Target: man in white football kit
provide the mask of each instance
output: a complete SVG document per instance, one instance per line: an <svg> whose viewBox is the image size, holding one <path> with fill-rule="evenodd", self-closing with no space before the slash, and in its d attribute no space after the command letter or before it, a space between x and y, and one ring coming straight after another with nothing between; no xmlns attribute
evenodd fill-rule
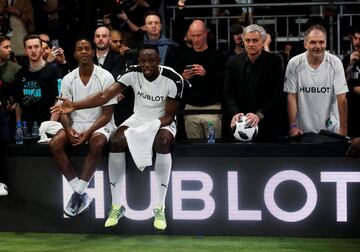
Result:
<svg viewBox="0 0 360 252"><path fill-rule="evenodd" d="M326 47L326 31L321 25L313 25L306 32L304 40L304 45L307 51L292 58L289 62L286 70L284 91L288 93L287 101L290 136L296 136L310 132L318 133L322 129L328 129L345 136L347 135L347 105L346 94L348 91L347 83L341 61L335 56L325 51Z"/></svg>
<svg viewBox="0 0 360 252"><path fill-rule="evenodd" d="M117 99L112 99L102 106L72 112L70 115L66 114L60 114L60 120L64 129L60 130L52 139L49 145L59 169L68 181L74 192L64 210L65 214L70 217L76 216L88 208L92 200L90 196L85 192L94 173L97 165L101 157L103 147L107 144L110 137L116 129L113 117L113 105L117 103ZM80 66L65 76L62 81L61 92L63 96L73 101L81 100L95 93L107 89L114 81L113 76L107 71L93 64L92 58L95 53L90 41L81 39L76 42L74 55ZM67 145L78 146L86 143L89 143L89 151L82 168L79 178L65 150Z"/></svg>
<svg viewBox="0 0 360 252"><path fill-rule="evenodd" d="M154 225L155 229L163 230L166 228L165 209L165 201L171 170L172 161L170 151L170 144L175 140L176 129L174 118L179 105L183 90L183 81L182 77L170 68L159 65L160 61L159 52L156 46L152 45L144 45L140 48L139 55L139 65L130 67L118 79L111 87L84 100L76 102L72 102L67 99L61 99L65 102L52 108L52 112L59 112L68 113L74 110L97 106L105 103L118 94L128 86L132 87L135 95L134 114L119 126L111 140L111 150L109 156L109 174L112 197L112 207L104 227L115 226L120 218L125 214L125 209L122 205L122 196L121 189L124 182L125 170L126 172L125 151L128 146L130 147L130 139L127 132L132 129L138 129L147 124L151 124L155 129L155 135L150 147L151 152L152 145L156 153L155 172L157 183L158 201L154 209L155 220ZM133 153L132 153L135 163L136 163Z"/></svg>

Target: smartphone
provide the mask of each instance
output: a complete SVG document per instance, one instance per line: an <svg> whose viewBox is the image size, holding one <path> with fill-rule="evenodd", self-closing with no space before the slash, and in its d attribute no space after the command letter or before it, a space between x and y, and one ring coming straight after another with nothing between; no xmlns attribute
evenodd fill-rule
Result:
<svg viewBox="0 0 360 252"><path fill-rule="evenodd" d="M51 44L52 48L59 48L59 43L58 39L55 39L51 41Z"/></svg>
<svg viewBox="0 0 360 252"><path fill-rule="evenodd" d="M193 65L186 65L185 68L191 70L193 67Z"/></svg>

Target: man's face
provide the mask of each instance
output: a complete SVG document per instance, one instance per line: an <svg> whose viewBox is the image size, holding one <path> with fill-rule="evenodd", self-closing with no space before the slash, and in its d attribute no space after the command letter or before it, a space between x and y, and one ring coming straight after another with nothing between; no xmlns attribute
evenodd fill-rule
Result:
<svg viewBox="0 0 360 252"><path fill-rule="evenodd" d="M244 45L246 53L250 56L255 56L260 55L261 52L263 47L263 41L261 37L261 33L256 31L254 32L249 32L245 33L243 37Z"/></svg>
<svg viewBox="0 0 360 252"><path fill-rule="evenodd" d="M43 51L42 56L44 60L47 60L47 58L51 50L49 46L46 42L42 41L42 49Z"/></svg>
<svg viewBox="0 0 360 252"><path fill-rule="evenodd" d="M351 41L353 46L353 50L356 51L360 51L360 33L356 33L352 36L351 37Z"/></svg>
<svg viewBox="0 0 360 252"><path fill-rule="evenodd" d="M11 44L10 40L5 40L0 43L0 59L1 61L5 61L10 59L11 51Z"/></svg>
<svg viewBox="0 0 360 252"><path fill-rule="evenodd" d="M233 35L233 39L235 43L235 45L240 46L243 44L243 38L242 40L243 34L239 33L241 34L235 34Z"/></svg>
<svg viewBox="0 0 360 252"><path fill-rule="evenodd" d="M154 78L158 76L159 72L159 68L160 58L156 51L153 49L141 49L139 55L139 59L138 59L140 67L143 73L146 78Z"/></svg>
<svg viewBox="0 0 360 252"><path fill-rule="evenodd" d="M148 15L145 19L145 26L147 33L151 36L160 36L161 28L161 24L160 19L158 16L154 15Z"/></svg>
<svg viewBox="0 0 360 252"><path fill-rule="evenodd" d="M25 42L25 51L30 61L36 62L37 61L42 57L42 53L43 51L40 39L36 38L32 39L30 39Z"/></svg>
<svg viewBox="0 0 360 252"><path fill-rule="evenodd" d="M76 60L77 60L79 64L92 64L93 62L94 51L93 50L89 42L85 40L79 40L81 41L77 41L75 48L74 56Z"/></svg>
<svg viewBox="0 0 360 252"><path fill-rule="evenodd" d="M100 27L96 29L94 36L94 42L96 46L96 49L100 50L104 50L110 47L110 34L109 30L105 27Z"/></svg>
<svg viewBox="0 0 360 252"><path fill-rule="evenodd" d="M190 29L189 28L188 35L191 41L193 49L196 51L202 51L206 49L207 47L207 32L204 28L199 26L195 26Z"/></svg>
<svg viewBox="0 0 360 252"><path fill-rule="evenodd" d="M124 42L120 34L118 33L112 33L111 36L110 44L112 49L113 50L117 52L119 52L120 48L123 47L124 43Z"/></svg>
<svg viewBox="0 0 360 252"><path fill-rule="evenodd" d="M322 59L324 55L326 47L326 39L325 35L322 31L318 30L312 30L309 34L305 39L304 42L304 46L307 50L308 52L308 56L315 58Z"/></svg>

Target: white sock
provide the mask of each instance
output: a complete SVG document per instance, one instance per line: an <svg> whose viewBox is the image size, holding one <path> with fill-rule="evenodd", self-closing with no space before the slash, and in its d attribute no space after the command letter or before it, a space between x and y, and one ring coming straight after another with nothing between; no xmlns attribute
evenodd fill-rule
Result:
<svg viewBox="0 0 360 252"><path fill-rule="evenodd" d="M164 154L156 153L155 169L155 173L157 181L158 202L156 206L161 207L159 206L165 207L165 201L171 170L172 162L172 158L170 153Z"/></svg>
<svg viewBox="0 0 360 252"><path fill-rule="evenodd" d="M74 178L70 181L68 181L69 184L71 188L75 191L77 186L77 184L79 180L76 176L75 178Z"/></svg>
<svg viewBox="0 0 360 252"><path fill-rule="evenodd" d="M79 179L76 187L75 191L81 195L84 194L84 193L87 188L89 184L89 182L87 181L85 181L81 179Z"/></svg>
<svg viewBox="0 0 360 252"><path fill-rule="evenodd" d="M122 203L122 194L121 189L124 182L124 178L126 170L126 159L125 152L120 152L122 153L109 153L108 168L109 177L111 193L112 197L112 204L115 205L120 206Z"/></svg>

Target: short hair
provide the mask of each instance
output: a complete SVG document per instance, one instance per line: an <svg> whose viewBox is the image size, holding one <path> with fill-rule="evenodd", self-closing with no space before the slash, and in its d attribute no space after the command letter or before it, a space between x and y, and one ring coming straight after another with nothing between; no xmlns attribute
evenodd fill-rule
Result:
<svg viewBox="0 0 360 252"><path fill-rule="evenodd" d="M351 36L355 36L356 33L360 33L360 26L358 25L352 25L350 29L350 34Z"/></svg>
<svg viewBox="0 0 360 252"><path fill-rule="evenodd" d="M26 35L23 39L23 43L24 47L26 46L26 42L29 40L34 39L38 39L40 43L40 45L42 45L42 41L40 37L38 36L40 35L34 34L30 34Z"/></svg>
<svg viewBox="0 0 360 252"><path fill-rule="evenodd" d="M265 41L266 37L266 33L265 29L261 26L256 24L252 24L247 26L246 26L243 31L243 35L247 34L245 33L255 32L259 32L263 41Z"/></svg>
<svg viewBox="0 0 360 252"><path fill-rule="evenodd" d="M326 40L327 36L326 29L325 30L324 26L317 24L315 25L313 25L309 27L306 31L304 36L304 40L308 40L307 39L309 35L313 30L317 30L322 32L324 35Z"/></svg>
<svg viewBox="0 0 360 252"><path fill-rule="evenodd" d="M9 37L5 35L0 35L0 43L1 43L6 40L9 40L10 42L10 37Z"/></svg>
<svg viewBox="0 0 360 252"><path fill-rule="evenodd" d="M152 44L141 44L138 49L139 53L141 50L150 49L152 49L156 51L156 53L160 56L159 50L157 46Z"/></svg>
<svg viewBox="0 0 360 252"><path fill-rule="evenodd" d="M109 31L109 35L111 30L108 28L108 27L104 25L99 25L101 26L97 26L94 32L94 35L99 28L104 28Z"/></svg>
<svg viewBox="0 0 360 252"><path fill-rule="evenodd" d="M74 52L76 49L76 45L78 42L83 40L89 43L93 51L94 49L95 51L95 45L93 41L93 40L90 39L86 37L79 37L75 40L74 47Z"/></svg>
<svg viewBox="0 0 360 252"><path fill-rule="evenodd" d="M148 16L153 15L157 16L160 20L160 23L162 23L163 19L162 20L162 16L159 12L152 10L147 11L144 15L144 21Z"/></svg>

